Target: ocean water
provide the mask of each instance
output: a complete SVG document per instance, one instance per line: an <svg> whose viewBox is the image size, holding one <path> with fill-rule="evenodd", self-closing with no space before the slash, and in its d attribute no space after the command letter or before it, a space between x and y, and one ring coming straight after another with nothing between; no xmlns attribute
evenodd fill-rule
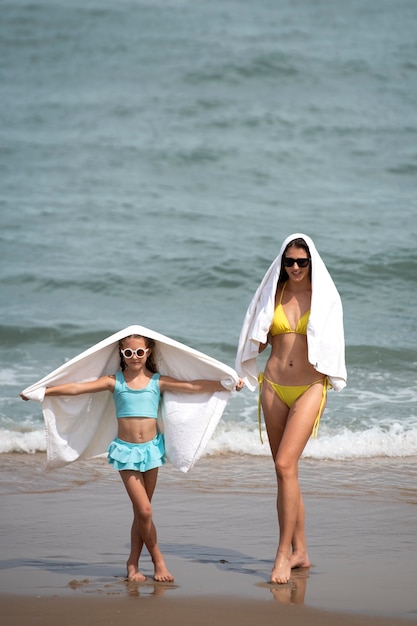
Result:
<svg viewBox="0 0 417 626"><path fill-rule="evenodd" d="M94 343L127 326L138 322L232 365L245 309L283 239L292 232L304 232L313 238L341 294L344 307L348 387L340 393L330 392L318 439L308 442L305 458L340 461L387 457L415 457L417 453L417 225L417 5L415 0L257 0L121 0L115 3L107 0L2 0L0 28L0 384L0 456L19 452L21 461L46 449L40 405L20 401L18 392ZM210 455L268 456L257 435L257 396L246 390L233 396L206 453Z"/></svg>

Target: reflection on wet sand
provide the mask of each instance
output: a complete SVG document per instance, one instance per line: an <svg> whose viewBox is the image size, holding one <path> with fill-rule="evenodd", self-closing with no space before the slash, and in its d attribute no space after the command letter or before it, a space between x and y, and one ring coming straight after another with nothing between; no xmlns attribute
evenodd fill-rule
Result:
<svg viewBox="0 0 417 626"><path fill-rule="evenodd" d="M304 604L304 600L306 591L307 581L308 580L310 568L300 568L298 569L293 569L289 583L282 585L270 585L270 590L275 599L283 604L300 605Z"/></svg>
<svg viewBox="0 0 417 626"><path fill-rule="evenodd" d="M126 579L125 583L126 585L127 594L129 597L152 596L160 596L165 595L166 591L171 590L177 588L177 586L171 583L162 583L148 579L143 582L137 583Z"/></svg>

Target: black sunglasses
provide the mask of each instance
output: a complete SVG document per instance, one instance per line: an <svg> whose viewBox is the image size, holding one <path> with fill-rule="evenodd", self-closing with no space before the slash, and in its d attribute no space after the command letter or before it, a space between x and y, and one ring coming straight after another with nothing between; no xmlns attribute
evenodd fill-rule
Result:
<svg viewBox="0 0 417 626"><path fill-rule="evenodd" d="M310 261L310 258L300 258L296 259L289 257L284 257L283 262L284 266L287 267L292 267L296 262L299 268L305 268L309 265Z"/></svg>

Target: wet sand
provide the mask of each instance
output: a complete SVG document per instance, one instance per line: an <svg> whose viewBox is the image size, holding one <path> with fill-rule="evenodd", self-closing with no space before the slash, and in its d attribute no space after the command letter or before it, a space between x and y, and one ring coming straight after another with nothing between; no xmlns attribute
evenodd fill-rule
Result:
<svg viewBox="0 0 417 626"><path fill-rule="evenodd" d="M152 565L146 553L141 568L148 580L138 585L125 580L125 561L128 553L131 516L130 505L117 474L100 460L78 464L51 474L44 474L42 458L6 454L0 461L2 488L0 499L1 542L0 575L0 605L3 624L64 625L127 624L139 618L165 624L171 620L179 624L272 624L284 618L287 624L340 625L417 623L416 506L416 490L411 488L417 472L417 463L410 459L402 468L403 484L394 484L401 476L394 462L382 462L348 468L341 464L303 463L301 480L307 508L307 530L312 568L294 571L289 585L270 585L268 581L277 539L274 478L266 458L205 458L186 476L167 466L162 468L153 506L161 549L175 578L175 584L156 584L152 579Z"/></svg>

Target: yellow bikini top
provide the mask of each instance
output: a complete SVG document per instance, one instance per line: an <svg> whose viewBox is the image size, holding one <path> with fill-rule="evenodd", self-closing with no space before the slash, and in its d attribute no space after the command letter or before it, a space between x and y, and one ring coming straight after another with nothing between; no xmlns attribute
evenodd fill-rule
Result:
<svg viewBox="0 0 417 626"><path fill-rule="evenodd" d="M285 282L282 288L278 305L275 309L273 320L270 330L271 335L274 336L281 334L292 333L307 335L307 327L310 313L310 309L302 316L298 322L295 330L291 329L289 322L282 305L282 298L287 282Z"/></svg>

